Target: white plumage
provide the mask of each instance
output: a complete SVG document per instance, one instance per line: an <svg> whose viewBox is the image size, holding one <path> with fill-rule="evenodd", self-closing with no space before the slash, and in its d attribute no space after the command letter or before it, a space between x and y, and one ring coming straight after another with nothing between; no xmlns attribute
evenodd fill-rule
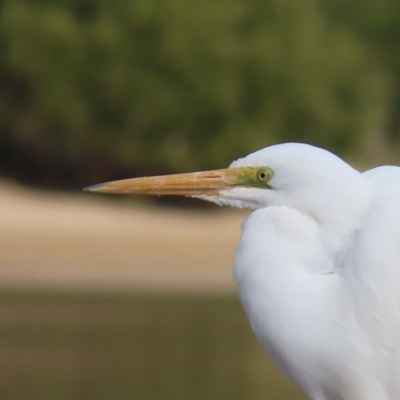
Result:
<svg viewBox="0 0 400 400"><path fill-rule="evenodd" d="M239 294L255 334L265 349L289 377L296 383L314 400L391 400L400 399L400 195L400 167L380 167L363 174L359 173L339 159L322 150L305 145L289 144L265 149L241 161L245 164L255 158L275 171L275 176L270 183L272 191L265 191L265 205L253 213L244 224L242 237L237 253L234 274L238 284Z"/></svg>

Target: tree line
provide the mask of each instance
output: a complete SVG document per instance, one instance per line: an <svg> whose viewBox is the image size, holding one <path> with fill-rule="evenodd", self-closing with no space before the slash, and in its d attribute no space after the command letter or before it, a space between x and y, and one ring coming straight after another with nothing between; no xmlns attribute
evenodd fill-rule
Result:
<svg viewBox="0 0 400 400"><path fill-rule="evenodd" d="M163 173L225 166L233 159L270 144L285 141L304 141L370 161L381 146L396 149L400 127L400 2L390 0L189 0L0 0L0 173L33 183L51 186L70 186L144 173Z"/></svg>

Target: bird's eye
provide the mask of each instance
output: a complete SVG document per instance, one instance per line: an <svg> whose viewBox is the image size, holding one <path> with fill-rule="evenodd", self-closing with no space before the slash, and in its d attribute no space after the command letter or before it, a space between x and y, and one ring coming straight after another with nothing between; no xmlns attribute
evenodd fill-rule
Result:
<svg viewBox="0 0 400 400"><path fill-rule="evenodd" d="M269 172L266 170L259 170L257 173L257 177L259 181L265 182L269 180L270 176Z"/></svg>

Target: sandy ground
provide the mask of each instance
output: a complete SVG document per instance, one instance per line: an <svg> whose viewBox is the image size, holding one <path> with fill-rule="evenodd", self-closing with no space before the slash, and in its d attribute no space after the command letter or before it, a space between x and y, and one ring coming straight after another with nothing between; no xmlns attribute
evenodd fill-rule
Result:
<svg viewBox="0 0 400 400"><path fill-rule="evenodd" d="M174 211L109 201L92 194L78 196L38 192L0 181L0 287L66 289L112 289L203 291L228 291L233 289L232 270L235 249L240 236L240 225L248 213L224 209L206 212Z"/></svg>

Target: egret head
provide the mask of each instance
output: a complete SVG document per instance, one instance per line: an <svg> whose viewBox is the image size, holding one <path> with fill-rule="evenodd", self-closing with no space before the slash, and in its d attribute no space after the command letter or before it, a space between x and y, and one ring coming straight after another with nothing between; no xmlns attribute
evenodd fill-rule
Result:
<svg viewBox="0 0 400 400"><path fill-rule="evenodd" d="M235 161L226 169L163 176L138 178L115 181L89 187L87 190L105 193L123 193L157 195L181 195L199 198L220 204L243 208L257 209L272 205L293 207L309 214L318 219L323 219L326 213L332 214L342 206L360 208L360 200L367 197L368 187L362 175L336 156L325 150L305 144L287 143L268 147Z"/></svg>
<svg viewBox="0 0 400 400"><path fill-rule="evenodd" d="M369 203L369 188L364 176L335 155L328 151L310 145L297 143L285 143L264 148L232 163L230 169L251 168L263 177L262 171L267 171L268 175L264 187L259 178L258 185L244 186L239 185L233 188L221 191L220 195L223 203L225 199L233 200L238 199L243 201L242 206L252 208L265 207L271 205L292 207L313 215L318 218L324 212L334 213L336 209L342 209L352 207L360 207L362 203Z"/></svg>

